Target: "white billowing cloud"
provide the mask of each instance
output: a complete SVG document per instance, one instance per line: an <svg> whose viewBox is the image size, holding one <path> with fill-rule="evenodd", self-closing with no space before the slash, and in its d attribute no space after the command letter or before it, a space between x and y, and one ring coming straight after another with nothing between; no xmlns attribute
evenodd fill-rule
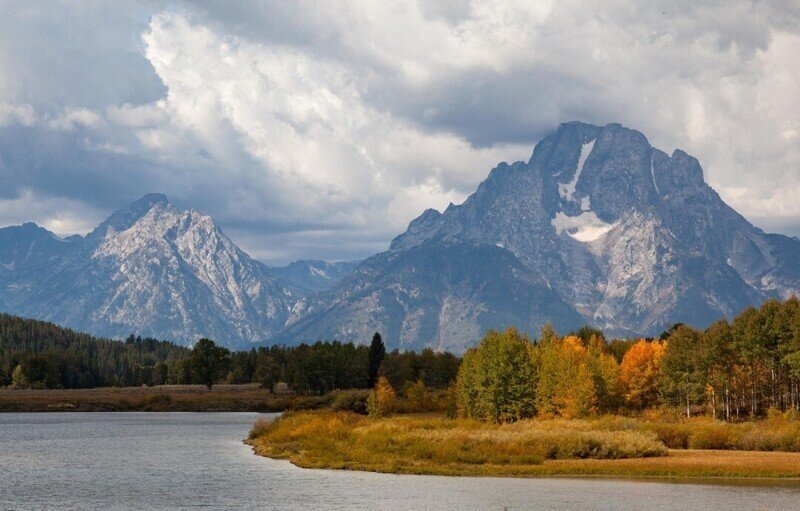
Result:
<svg viewBox="0 0 800 511"><path fill-rule="evenodd" d="M440 168L438 154L453 162L450 147L465 139L492 147L497 161L519 159L518 146L503 155L499 144L529 144L561 122L576 119L599 123L619 122L644 131L654 144L668 150L680 147L700 158L709 180L733 206L749 216L800 216L800 201L785 198L800 184L800 127L800 42L797 6L749 1L697 3L677 0L648 5L621 0L599 3L570 0L559 2L467 2L450 17L434 11L426 2L408 1L387 5L357 1L299 6L298 12L316 12L302 21L310 35L299 44L285 45L271 33L253 36L260 44L235 36L224 37L218 52L208 50L217 37L211 29L192 27L185 17L170 15L170 39L161 46L177 48L175 38L186 38L206 56L218 53L223 61L219 93L185 94L196 117L200 97L215 101L245 139L250 152L276 170L304 176L342 198L368 184L374 193L383 184L396 190L440 190L437 195L463 195L476 184L492 164L455 171ZM422 132L431 148L408 169L387 154ZM199 77L198 70L220 65L197 60L180 83L208 86L208 76ZM179 89L167 76L177 70L153 63L171 94ZM165 17L151 24L151 39L164 30ZM367 142L360 158L351 149L353 140ZM776 187L763 179L764 171L788 186ZM172 54L170 64L194 52Z"/></svg>
<svg viewBox="0 0 800 511"><path fill-rule="evenodd" d="M800 235L800 4L792 0L728 0L588 1L584 0L480 2L476 0L375 2L366 0L237 3L184 0L181 4L130 3L123 9L88 8L79 4L21 6L13 17L0 18L0 201L35 201L63 205L77 227L79 214L91 219L149 191L163 191L181 207L194 207L213 215L243 248L271 262L303 257L346 259L366 256L382 247L422 210L462 201L499 161L527 160L536 141L565 121L618 122L644 132L653 144L665 150L681 148L699 158L708 180L733 207L762 226ZM54 223L54 211L31 210L31 219ZM18 217L0 206L0 225Z"/></svg>
<svg viewBox="0 0 800 511"><path fill-rule="evenodd" d="M230 178L244 181L248 193L284 198L286 207L302 204L294 213L297 218L323 224L366 225L378 222L394 233L420 212L420 205L443 207L451 200L464 198L463 192L444 188L440 179L445 174L463 173L467 169L483 173L503 156L525 157L531 148L500 144L490 149L475 149L460 136L444 132L426 132L366 103L360 91L361 83L351 69L334 60L313 58L295 49L269 46L218 35L205 26L192 25L183 17L172 12L153 17L150 31L145 35L146 55L169 91L162 107L170 116L172 126L196 136L216 161L227 162ZM166 134L150 131L142 142L155 149ZM245 156L260 163L253 169L245 162L246 172L235 167Z"/></svg>

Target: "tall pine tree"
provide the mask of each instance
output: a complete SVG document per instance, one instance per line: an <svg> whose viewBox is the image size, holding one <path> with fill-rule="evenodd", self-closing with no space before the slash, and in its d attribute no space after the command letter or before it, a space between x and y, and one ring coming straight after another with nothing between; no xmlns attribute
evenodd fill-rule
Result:
<svg viewBox="0 0 800 511"><path fill-rule="evenodd" d="M373 336L370 346L369 353L368 381L369 387L374 387L376 383L381 364L386 354L386 350L380 333L376 332Z"/></svg>

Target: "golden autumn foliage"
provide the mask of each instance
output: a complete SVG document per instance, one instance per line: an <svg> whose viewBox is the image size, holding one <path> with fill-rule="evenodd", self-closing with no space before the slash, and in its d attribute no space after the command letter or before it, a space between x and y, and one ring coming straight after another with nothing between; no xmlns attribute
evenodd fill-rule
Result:
<svg viewBox="0 0 800 511"><path fill-rule="evenodd" d="M547 416L558 416L566 418L582 417L595 412L600 408L608 410L614 407L618 393L618 365L614 357L607 352L601 339L592 338L586 347L577 336L568 336L560 340L555 339L542 343L538 346L539 377L536 401L539 414Z"/></svg>
<svg viewBox="0 0 800 511"><path fill-rule="evenodd" d="M455 388L458 412L461 417L501 422L508 422L536 416L572 418L583 417L598 411L609 411L617 408L619 400L619 367L615 357L610 353L601 337L593 336L586 340L572 335L559 339L552 330L545 328L540 343L534 346L528 339L512 329L502 332L489 332L477 348L467 351L464 355Z"/></svg>
<svg viewBox="0 0 800 511"><path fill-rule="evenodd" d="M396 393L386 377L381 376L377 382L375 388L368 398L367 403L368 414L372 417L378 418L390 414L394 411L396 403Z"/></svg>
<svg viewBox="0 0 800 511"><path fill-rule="evenodd" d="M417 412L421 412L425 411L426 405L427 388L421 379L413 383L407 382L404 388L404 393L413 411Z"/></svg>
<svg viewBox="0 0 800 511"><path fill-rule="evenodd" d="M543 328L538 342L534 344L513 328L503 333L489 332L476 349L470 350L463 357L454 392L461 416L498 422L512 421L535 416L575 418L598 413L634 412L664 406L679 406L686 417L705 413L711 417L728 420L763 417L769 409L800 410L800 300L794 297L784 302L769 300L759 308L747 308L730 323L723 319L703 331L679 323L662 333L661 340L615 340L607 344L601 331L586 326L562 338L549 325Z"/></svg>
<svg viewBox="0 0 800 511"><path fill-rule="evenodd" d="M662 359L666 349L666 342L639 340L628 351L623 358L620 367L619 380L626 402L631 405L640 409L656 403L658 395L659 377Z"/></svg>
<svg viewBox="0 0 800 511"><path fill-rule="evenodd" d="M593 383L587 362L587 351L578 337L568 336L560 340L554 340L540 344L539 357L539 380L536 391L536 401L539 413L546 416L559 416L567 418L581 417L590 413L595 407L596 396Z"/></svg>

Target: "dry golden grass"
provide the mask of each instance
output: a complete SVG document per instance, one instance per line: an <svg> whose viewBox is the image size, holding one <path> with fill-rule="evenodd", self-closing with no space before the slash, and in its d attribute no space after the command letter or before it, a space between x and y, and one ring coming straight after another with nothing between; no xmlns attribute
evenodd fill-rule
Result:
<svg viewBox="0 0 800 511"><path fill-rule="evenodd" d="M539 475L581 475L626 477L731 478L800 478L800 453L748 451L693 450L670 450L667 457L617 460L556 460L545 463Z"/></svg>
<svg viewBox="0 0 800 511"><path fill-rule="evenodd" d="M355 469L381 472L465 475L535 475L541 473L548 460L581 459L618 459L667 455L667 450L652 434L633 431L614 431L594 429L582 421L521 421L513 424L497 425L468 420L448 420L438 416L399 416L376 420L350 413L325 411L290 413L269 424L259 423L248 441L259 454L276 458L285 458L302 467Z"/></svg>
<svg viewBox="0 0 800 511"><path fill-rule="evenodd" d="M698 450L667 450L654 434L643 431L643 421L612 417L590 420L533 420L504 425L496 425L464 420L448 420L438 416L398 416L375 420L349 413L324 411L290 413L275 421L257 423L248 441L258 455L286 459L301 467L346 469L393 473L453 475L524 476L691 477L712 478L800 478L800 453Z"/></svg>
<svg viewBox="0 0 800 511"><path fill-rule="evenodd" d="M210 390L201 385L164 385L164 386L81 389L29 390L0 389L0 412L79 411L263 411L282 410L288 408L287 399L272 396L257 385L216 385Z"/></svg>
<svg viewBox="0 0 800 511"><path fill-rule="evenodd" d="M731 423L699 417L687 420L673 421L641 421L640 429L652 430L667 446L674 448L736 450L771 451L800 452L800 420L787 420L780 418L773 418L765 420Z"/></svg>

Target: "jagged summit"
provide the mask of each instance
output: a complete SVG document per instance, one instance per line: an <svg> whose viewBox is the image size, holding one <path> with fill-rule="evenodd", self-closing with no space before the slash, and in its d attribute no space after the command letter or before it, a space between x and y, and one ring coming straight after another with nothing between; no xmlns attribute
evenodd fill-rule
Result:
<svg viewBox="0 0 800 511"><path fill-rule="evenodd" d="M104 235L106 231L110 228L116 231L126 230L130 227L152 209L157 206L163 208L167 207L169 203L166 195L161 193L149 193L132 203L126 207L116 211L105 221L92 232L90 236Z"/></svg>
<svg viewBox="0 0 800 511"><path fill-rule="evenodd" d="M123 209L146 211L155 205L167 205L169 201L166 195L162 193L151 192L132 202L128 207Z"/></svg>
<svg viewBox="0 0 800 511"><path fill-rule="evenodd" d="M361 323L369 323L403 345L443 347L462 341L462 347L476 340L486 328L501 326L498 318L532 332L548 320L564 331L587 322L621 335L651 335L678 321L704 326L721 315L730 316L771 296L785 297L800 290L800 271L786 254L800 249L795 239L763 233L725 204L705 182L699 161L679 149L670 155L652 146L643 133L615 123L601 126L569 121L536 144L529 162L500 163L462 204L449 206L442 214L430 209L411 222L407 230L392 241L389 252L369 258L357 271L333 289L296 307L281 338L289 341L320 337L351 339ZM529 282L534 288L488 296L481 293L490 280L511 272L515 282ZM456 247L468 247L471 253L485 246L488 259L482 269ZM445 260L433 256L444 249L451 255ZM502 270L496 266L501 254L508 262ZM464 275L468 259L473 273ZM566 303L571 312L552 305ZM542 302L531 303L529 297L537 296ZM414 264L399 265L413 257Z"/></svg>
<svg viewBox="0 0 800 511"><path fill-rule="evenodd" d="M282 327L289 310L291 297L265 265L253 260L237 247L218 227L210 217L193 210L181 211L172 206L164 194L150 194L115 212L85 238L76 238L74 250L57 254L44 271L15 275L15 280L4 289L3 301L7 309L28 316L49 320L78 329L108 336L125 337L131 332L190 343L203 336L213 337L223 343L233 345L266 340Z"/></svg>

